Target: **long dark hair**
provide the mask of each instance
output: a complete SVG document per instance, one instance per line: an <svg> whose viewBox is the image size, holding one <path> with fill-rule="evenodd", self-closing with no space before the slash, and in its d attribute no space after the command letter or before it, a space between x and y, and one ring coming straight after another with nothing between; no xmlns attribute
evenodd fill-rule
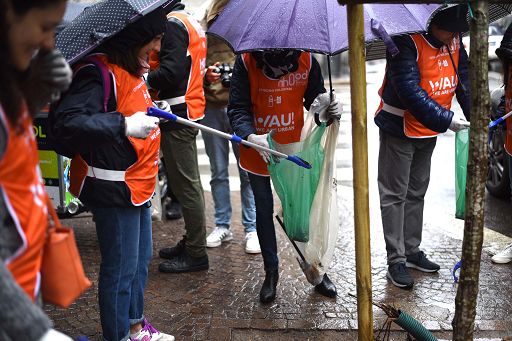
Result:
<svg viewBox="0 0 512 341"><path fill-rule="evenodd" d="M29 75L29 71L23 72L18 71L12 64L10 55L9 36L9 25L7 19L7 12L9 8L18 16L23 16L29 11L34 8L46 8L60 4L67 0L0 0L0 97L0 103L9 121L12 125L16 126L21 112L21 107L24 99L31 113L35 114L34 110L35 106L31 98L24 98L24 93L33 93L32 85L25 81Z"/></svg>
<svg viewBox="0 0 512 341"><path fill-rule="evenodd" d="M121 67L127 71L131 74L137 76L140 70L141 66L139 59L138 54L141 48L151 42L153 38L150 38L145 41L130 47L127 49L122 49L118 47L118 42L114 40L110 40L104 43L102 47L98 51L106 54L108 58L109 62L117 65Z"/></svg>

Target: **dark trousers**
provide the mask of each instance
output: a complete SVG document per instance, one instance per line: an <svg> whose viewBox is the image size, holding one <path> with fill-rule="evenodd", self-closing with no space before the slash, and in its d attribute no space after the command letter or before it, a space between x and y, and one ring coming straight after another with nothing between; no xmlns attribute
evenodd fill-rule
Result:
<svg viewBox="0 0 512 341"><path fill-rule="evenodd" d="M193 257L199 257L206 256L206 235L204 194L200 179L197 156L196 137L198 133L197 129L188 127L181 129L162 132L161 147L164 157L168 181L174 193L180 202L184 220L187 239L186 240L186 249L188 254Z"/></svg>
<svg viewBox="0 0 512 341"><path fill-rule="evenodd" d="M256 209L256 228L264 263L264 267L266 271L278 269L278 265L277 246L273 216L273 197L270 182L270 177L261 176L250 173L248 173L255 201Z"/></svg>

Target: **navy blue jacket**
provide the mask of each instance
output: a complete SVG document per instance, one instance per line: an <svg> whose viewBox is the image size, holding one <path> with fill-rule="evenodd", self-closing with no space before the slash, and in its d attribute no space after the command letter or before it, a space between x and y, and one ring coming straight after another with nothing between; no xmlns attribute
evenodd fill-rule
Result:
<svg viewBox="0 0 512 341"><path fill-rule="evenodd" d="M228 107L228 116L233 130L235 134L245 139L251 134L255 134L256 130L254 124L254 115L252 112L252 106L249 77L241 56L237 56L232 74ZM312 55L312 61L306 90L304 96L304 107L308 110L316 97L321 93L325 93L324 82L320 66L315 58Z"/></svg>
<svg viewBox="0 0 512 341"><path fill-rule="evenodd" d="M388 105L403 109L408 109L415 117L420 122L426 127L439 133L446 132L451 122L454 113L444 108L431 98L424 89L420 87L420 76L417 61L417 52L415 44L410 35L392 37L400 52L396 57L387 56L386 83L383 90L382 97ZM460 45L459 62L457 67L460 79L455 94L465 116L469 121L471 94L468 73L468 57L461 40ZM382 110L375 117L375 123L385 132L400 138L406 138L403 129L403 118ZM433 47L440 48L444 45L430 34L424 33L425 38ZM465 85L465 92L462 88L461 84Z"/></svg>

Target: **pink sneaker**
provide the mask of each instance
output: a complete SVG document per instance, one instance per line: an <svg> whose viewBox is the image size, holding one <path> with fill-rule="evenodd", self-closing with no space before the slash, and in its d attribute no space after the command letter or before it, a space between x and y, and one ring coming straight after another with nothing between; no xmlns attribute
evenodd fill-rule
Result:
<svg viewBox="0 0 512 341"><path fill-rule="evenodd" d="M134 336L129 338L132 341L173 341L175 340L174 336L167 334L162 333L157 330L144 318L143 324L143 328Z"/></svg>

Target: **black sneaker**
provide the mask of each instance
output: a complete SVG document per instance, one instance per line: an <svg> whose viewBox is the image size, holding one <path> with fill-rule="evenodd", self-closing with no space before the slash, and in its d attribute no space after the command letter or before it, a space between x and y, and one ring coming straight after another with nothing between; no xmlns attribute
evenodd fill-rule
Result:
<svg viewBox="0 0 512 341"><path fill-rule="evenodd" d="M411 255L407 256L406 263L406 267L411 268L413 268L419 270L423 272L427 272L429 273L436 272L440 269L439 265L435 263L430 261L426 256L423 251L419 251L419 252L413 255Z"/></svg>
<svg viewBox="0 0 512 341"><path fill-rule="evenodd" d="M404 262L400 262L395 264L388 266L387 277L394 285L400 288L406 289L410 289L413 287L414 281L412 277L409 274Z"/></svg>
<svg viewBox="0 0 512 341"><path fill-rule="evenodd" d="M209 268L209 261L207 255L200 257L191 257L186 250L184 252L174 257L159 264L159 271L166 273L180 273L197 271L206 270Z"/></svg>
<svg viewBox="0 0 512 341"><path fill-rule="evenodd" d="M175 245L176 246L163 248L159 250L159 257L165 259L170 259L177 256L182 253L184 252L185 248L186 237L184 234L183 238Z"/></svg>

